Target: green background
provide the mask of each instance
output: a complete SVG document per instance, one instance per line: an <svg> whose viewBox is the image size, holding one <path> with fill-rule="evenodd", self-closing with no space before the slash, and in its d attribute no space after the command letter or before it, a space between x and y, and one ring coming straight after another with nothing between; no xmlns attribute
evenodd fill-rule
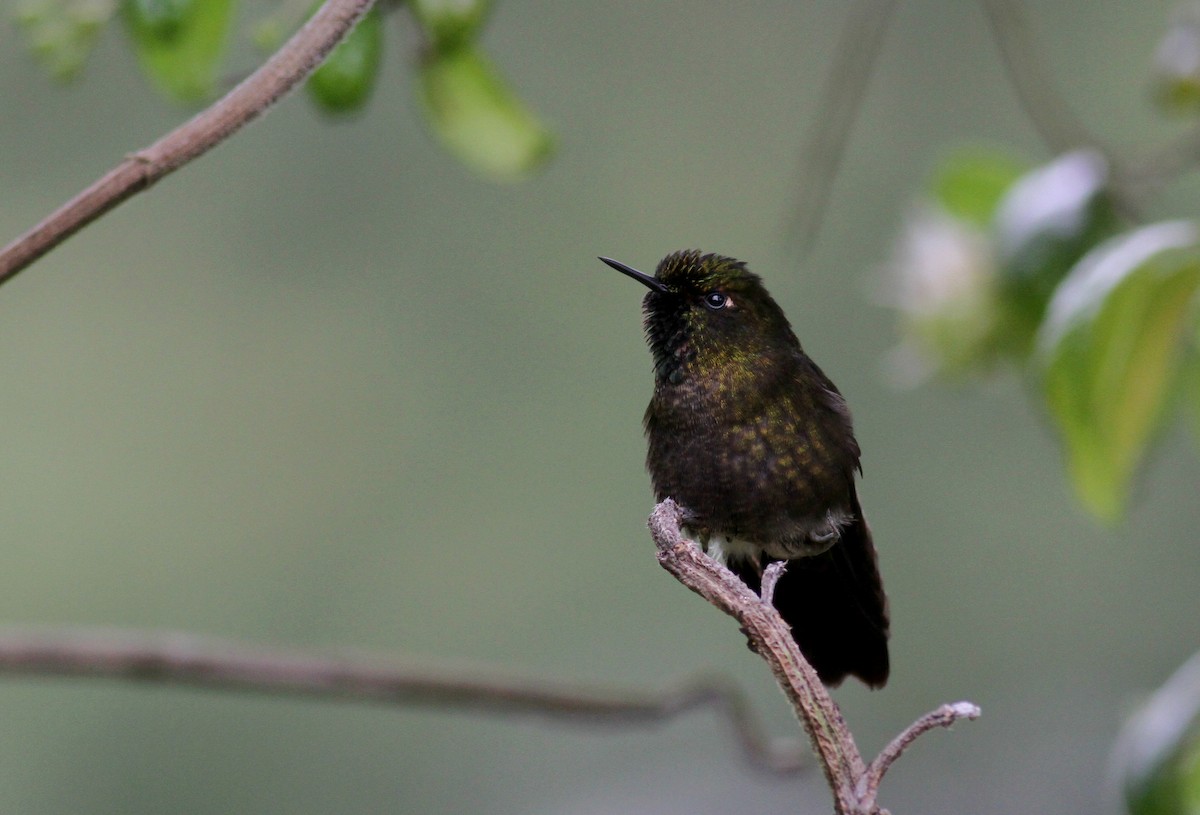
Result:
<svg viewBox="0 0 1200 815"><path fill-rule="evenodd" d="M296 94L257 124L72 239L0 291L0 621L178 629L278 645L363 649L617 687L661 687L698 671L722 670L747 687L776 735L796 732L785 703L733 624L659 570L643 523L651 505L639 420L652 383L640 327L640 288L595 261L603 253L649 270L664 253L688 246L740 256L764 276L810 352L850 400L864 454L863 503L875 530L893 613L893 680L879 693L849 684L835 694L866 753L937 703L967 698L983 706L984 719L922 739L885 780L881 802L896 813L1093 812L1108 800L1106 756L1125 712L1198 647L1195 441L1175 428L1142 476L1126 523L1102 530L1073 502L1052 431L1022 382L1007 376L980 387L902 391L889 386L887 354L895 339L880 272L907 206L937 160L960 142L1006 145L1030 162L1048 158L1007 85L981 8L958 0L914 0L898 6L814 252L799 264L787 241L802 139L813 117L844 12L841 3L499 3L483 43L525 98L558 128L561 151L543 175L521 186L490 186L467 175L423 133L411 93L416 40L409 25L390 20L383 78L368 112L347 124L327 124ZM430 710L400 710L75 681L6 679L0 685L0 811L39 813L419 812L582 813L828 812L830 799L818 775L783 781L747 772L722 722L700 713L661 727L588 727ZM117 28L105 34L82 82L63 90L42 77L8 23L0 31L0 238L14 237L102 172L188 115L151 97ZM1175 133L1148 105L1149 60L1172 4L1080 0L1037 5L1033 16L1062 90L1091 128L1115 145L1147 143ZM1193 214L1200 187L1185 182L1147 214Z"/></svg>

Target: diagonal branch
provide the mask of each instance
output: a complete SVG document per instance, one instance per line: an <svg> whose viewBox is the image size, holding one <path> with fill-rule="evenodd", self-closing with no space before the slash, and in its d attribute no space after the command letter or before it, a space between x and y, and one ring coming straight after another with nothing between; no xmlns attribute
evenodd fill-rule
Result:
<svg viewBox="0 0 1200 815"><path fill-rule="evenodd" d="M788 625L770 604L751 592L739 578L701 550L700 546L680 533L682 514L676 502L668 499L657 505L648 521L661 565L685 585L737 620L754 650L767 662L809 736L833 795L837 815L882 815L877 800L878 787L888 768L919 735L938 727L947 727L961 719L975 719L981 714L978 707L968 702L945 705L917 720L891 742L869 766L865 764L840 711L794 641Z"/></svg>
<svg viewBox="0 0 1200 815"><path fill-rule="evenodd" d="M862 757L838 709L814 670L801 654L787 625L772 606L765 603L728 569L704 553L697 544L680 533L681 512L673 500L668 499L657 505L649 522L661 565L688 587L736 619L750 640L752 648L767 661L777 681L804 726L834 794L838 812L844 815L856 812L856 782L867 771Z"/></svg>
<svg viewBox="0 0 1200 815"><path fill-rule="evenodd" d="M1046 62L1043 51L1037 47L1023 0L981 0L1008 77L1023 110L1042 140L1052 152L1059 153L1078 147L1090 146L1104 150L1103 146L1075 115L1054 84L1052 72Z"/></svg>
<svg viewBox="0 0 1200 815"><path fill-rule="evenodd" d="M11 278L79 230L166 175L208 151L268 109L310 74L370 8L375 0L326 0L316 14L286 43L267 62L217 102L154 143L127 158L34 227L0 251L0 285Z"/></svg>
<svg viewBox="0 0 1200 815"><path fill-rule="evenodd" d="M973 720L981 717L981 709L973 703L965 701L951 704L945 704L918 719L890 742L870 764L860 782L860 799L868 801L874 806L879 786L884 775L893 763L920 735L937 728L948 728L960 720Z"/></svg>
<svg viewBox="0 0 1200 815"><path fill-rule="evenodd" d="M794 210L793 227L800 253L805 256L814 244L856 119L866 95L867 86L895 5L895 0L858 0L849 10L809 133L805 137L799 175L796 186L798 198Z"/></svg>
<svg viewBox="0 0 1200 815"><path fill-rule="evenodd" d="M265 694L397 705L420 705L497 714L520 714L605 723L657 724L700 708L713 707L728 721L749 763L759 769L786 775L811 766L798 741L771 739L756 719L744 694L730 682L714 677L696 677L659 693L608 690L527 678L497 676L497 670L479 668L415 666L358 655L322 656L177 633L47 628L40 629L0 628L0 677L61 677L122 680Z"/></svg>

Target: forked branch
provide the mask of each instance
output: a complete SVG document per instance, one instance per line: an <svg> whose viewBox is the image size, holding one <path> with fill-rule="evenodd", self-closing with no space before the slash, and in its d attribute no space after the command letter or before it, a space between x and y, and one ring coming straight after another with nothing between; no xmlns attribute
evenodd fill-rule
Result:
<svg viewBox="0 0 1200 815"><path fill-rule="evenodd" d="M968 701L943 706L919 719L885 748L869 766L865 763L839 709L795 643L788 626L772 606L755 595L737 576L703 552L698 544L681 535L681 510L670 498L657 506L648 521L661 565L688 587L737 620L753 648L768 664L808 735L832 792L838 815L877 815L882 812L877 803L878 787L888 768L919 735L937 727L948 727L960 719L975 719L981 714L979 708Z"/></svg>

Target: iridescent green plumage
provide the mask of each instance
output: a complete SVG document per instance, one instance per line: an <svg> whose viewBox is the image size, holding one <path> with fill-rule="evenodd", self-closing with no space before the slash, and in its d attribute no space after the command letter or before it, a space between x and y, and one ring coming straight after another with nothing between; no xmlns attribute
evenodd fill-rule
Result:
<svg viewBox="0 0 1200 815"><path fill-rule="evenodd" d="M644 419L649 445L647 462L658 500L671 497L687 510L691 531L727 555L728 565L756 589L762 568L770 558L792 561L775 591L775 602L804 652L826 683L834 684L850 673L875 687L886 682L888 618L871 536L858 503L853 474L859 469L859 452L846 404L834 385L804 353L787 320L758 277L733 258L687 251L666 256L652 278L614 261L604 261L651 288L644 301L646 335L655 361L655 390Z"/></svg>

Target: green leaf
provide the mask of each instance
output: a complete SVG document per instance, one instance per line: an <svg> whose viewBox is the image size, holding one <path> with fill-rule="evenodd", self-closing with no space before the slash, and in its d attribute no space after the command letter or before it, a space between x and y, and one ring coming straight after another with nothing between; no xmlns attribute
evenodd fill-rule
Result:
<svg viewBox="0 0 1200 815"><path fill-rule="evenodd" d="M68 81L78 76L99 34L116 8L111 0L24 0L16 6L15 17L25 35L29 49L51 76L60 81Z"/></svg>
<svg viewBox="0 0 1200 815"><path fill-rule="evenodd" d="M1112 765L1119 782L1126 806L1131 815L1200 815L1200 656L1192 656L1153 696L1128 718L1114 746Z"/></svg>
<svg viewBox="0 0 1200 815"><path fill-rule="evenodd" d="M1115 232L1117 221L1108 188L1108 166L1103 157L1094 151L1081 150L1067 154L1026 174L1007 191L997 210L994 225L997 248L1000 259L1000 291L1006 323L1002 330L1005 343L1013 354L1022 358L1030 350L1049 301L1059 283L1081 257Z"/></svg>
<svg viewBox="0 0 1200 815"><path fill-rule="evenodd" d="M129 25L138 30L138 36L168 43L172 42L182 33L186 21L196 0L124 0L123 10Z"/></svg>
<svg viewBox="0 0 1200 815"><path fill-rule="evenodd" d="M376 4L361 20L345 39L333 50L322 64L307 80L306 89L313 101L325 112L336 115L346 114L359 110L370 95L378 76L383 44L383 31L381 15Z"/></svg>
<svg viewBox="0 0 1200 815"><path fill-rule="evenodd" d="M1181 806L1180 811L1189 815L1200 815L1200 739L1193 733L1193 742L1189 750L1182 754L1178 765L1179 769L1179 783Z"/></svg>
<svg viewBox="0 0 1200 815"><path fill-rule="evenodd" d="M1166 113L1194 115L1200 111L1200 10L1193 3L1178 8L1156 50L1153 90L1155 102Z"/></svg>
<svg viewBox="0 0 1200 815"><path fill-rule="evenodd" d="M234 0L122 0L123 15L143 71L163 94L176 101L190 103L203 101L215 94L218 68L227 42Z"/></svg>
<svg viewBox="0 0 1200 815"><path fill-rule="evenodd" d="M1027 168L1001 153L976 149L958 152L942 162L935 175L931 190L936 201L948 214L979 228L988 227L1004 194Z"/></svg>
<svg viewBox="0 0 1200 815"><path fill-rule="evenodd" d="M419 23L437 50L449 50L466 45L477 37L490 9L490 0L412 0L411 6Z"/></svg>
<svg viewBox="0 0 1200 815"><path fill-rule="evenodd" d="M1065 441L1069 474L1083 503L1100 518L1111 521L1121 516L1130 480L1164 414L1171 392L1179 377L1182 345L1188 334L1195 293L1200 284L1200 234L1190 222L1173 222L1144 227L1103 244L1080 261L1055 293L1038 341L1044 372L1044 390L1053 417Z"/></svg>
<svg viewBox="0 0 1200 815"><path fill-rule="evenodd" d="M419 92L429 124L445 146L463 162L478 172L497 180L515 180L525 176L543 164L553 151L553 138L544 126L499 77L491 63L473 48L463 48L435 52L420 68Z"/></svg>

